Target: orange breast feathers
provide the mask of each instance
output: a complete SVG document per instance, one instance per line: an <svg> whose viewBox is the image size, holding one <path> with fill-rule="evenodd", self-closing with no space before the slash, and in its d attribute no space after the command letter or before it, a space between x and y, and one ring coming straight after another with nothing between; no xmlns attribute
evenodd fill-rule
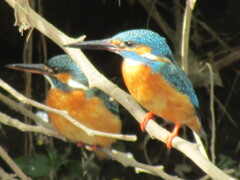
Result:
<svg viewBox="0 0 240 180"><path fill-rule="evenodd" d="M104 132L115 133L121 133L121 123L120 119L109 111L102 101L102 100L97 97L93 97L88 99L85 98L85 92L77 90L66 93L63 91L58 89L52 88L49 92L46 102L47 105L54 108L68 111L69 115L76 120L89 128L100 131ZM109 148L114 141L115 143L115 139L102 137L98 136L89 136L83 131L62 117L53 113L49 113L49 116L57 131L68 139L73 142L81 142L86 143L92 145L100 145L104 147Z"/></svg>
<svg viewBox="0 0 240 180"><path fill-rule="evenodd" d="M150 111L162 118L173 123L178 123L185 124L193 130L198 133L200 132L201 126L195 111L194 107L190 101L188 96L181 93L173 88L166 80L162 78L160 74L151 74L151 68L147 66L140 64L129 64L124 61L122 67L122 72L125 83L133 97L144 107L149 111Z"/></svg>

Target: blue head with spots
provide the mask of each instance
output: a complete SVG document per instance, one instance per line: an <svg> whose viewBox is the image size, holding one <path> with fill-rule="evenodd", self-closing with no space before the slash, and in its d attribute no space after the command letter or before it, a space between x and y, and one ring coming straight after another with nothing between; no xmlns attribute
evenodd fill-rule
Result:
<svg viewBox="0 0 240 180"><path fill-rule="evenodd" d="M148 58L152 60L154 60L154 58L159 58L164 57L170 59L172 59L172 53L167 43L165 38L162 37L158 34L154 32L149 30L140 29L138 30L131 30L119 33L111 38L112 39L112 43L119 47L118 53L121 55L125 58L130 58L134 59L136 56L140 56L142 58Z"/></svg>
<svg viewBox="0 0 240 180"><path fill-rule="evenodd" d="M99 40L91 41L84 41L66 45L68 47L76 47L85 49L108 50L120 54L126 60L130 59L142 64L148 65L152 67L153 71L159 71L159 68L167 62L174 61L171 51L167 43L165 38L162 37L158 34L152 31L148 30L140 29L131 30L120 33L108 39Z"/></svg>
<svg viewBox="0 0 240 180"><path fill-rule="evenodd" d="M46 78L50 83L53 88L57 88L62 90L65 91L69 91L73 89L84 89L82 90L88 89L88 81L86 77L81 70L71 59L68 55L59 55L52 58L45 64L11 64L6 66L9 67L9 68L22 71L29 72L37 74L41 74L45 76Z"/></svg>
<svg viewBox="0 0 240 180"><path fill-rule="evenodd" d="M86 85L88 85L88 81L86 77L79 67L76 64L69 56L65 54L61 54L63 55L59 55L55 56L48 60L48 61L46 64L46 66L52 69L54 74L63 73L69 73L73 79L82 83Z"/></svg>
<svg viewBox="0 0 240 180"><path fill-rule="evenodd" d="M69 56L64 54L65 55L60 55L52 57L46 64L49 74L47 79L51 81L49 82L54 86L63 90L67 91L73 89L81 89L85 90L88 89L89 84L87 79L83 72L81 70L76 64Z"/></svg>

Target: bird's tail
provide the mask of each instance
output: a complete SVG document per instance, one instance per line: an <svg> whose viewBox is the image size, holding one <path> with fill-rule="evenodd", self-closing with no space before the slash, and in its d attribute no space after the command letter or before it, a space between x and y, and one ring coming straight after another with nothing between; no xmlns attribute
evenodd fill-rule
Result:
<svg viewBox="0 0 240 180"><path fill-rule="evenodd" d="M191 120L189 124L186 125L191 128L193 130L193 134L197 144L199 145L199 149L202 155L208 159L210 158L208 156L206 150L201 138L200 139L200 135L203 139L206 139L206 134L202 127L202 126L198 117L196 116L195 115L194 119Z"/></svg>
<svg viewBox="0 0 240 180"><path fill-rule="evenodd" d="M207 154L206 150L201 138L199 136L196 132L192 131L197 144L200 146L198 147L200 152L201 152L201 153L205 158L209 159L208 155ZM206 137L206 134L205 135Z"/></svg>

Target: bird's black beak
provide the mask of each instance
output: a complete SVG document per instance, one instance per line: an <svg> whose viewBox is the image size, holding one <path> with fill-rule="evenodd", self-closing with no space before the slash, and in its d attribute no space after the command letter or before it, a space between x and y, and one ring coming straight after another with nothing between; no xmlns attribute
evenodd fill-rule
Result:
<svg viewBox="0 0 240 180"><path fill-rule="evenodd" d="M84 49L100 50L104 50L115 51L119 49L119 47L116 43L115 44L113 40L109 39L104 39L102 40L85 41L84 41L73 43L67 44L63 46L66 47L70 47Z"/></svg>
<svg viewBox="0 0 240 180"><path fill-rule="evenodd" d="M11 69L27 72L29 72L37 74L49 75L53 74L53 73L52 69L48 68L46 65L42 64L10 64L5 66Z"/></svg>

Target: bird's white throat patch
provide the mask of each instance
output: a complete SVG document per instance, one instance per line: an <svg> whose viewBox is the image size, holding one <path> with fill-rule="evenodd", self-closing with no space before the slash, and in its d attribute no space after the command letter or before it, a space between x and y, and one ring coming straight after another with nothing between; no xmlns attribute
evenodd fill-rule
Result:
<svg viewBox="0 0 240 180"><path fill-rule="evenodd" d="M77 81L71 79L69 80L68 80L67 84L71 87L75 89L89 90L89 88L85 85L81 83L80 83Z"/></svg>
<svg viewBox="0 0 240 180"><path fill-rule="evenodd" d="M141 54L142 57L152 60L157 60L159 57L150 53L146 52L146 53Z"/></svg>
<svg viewBox="0 0 240 180"><path fill-rule="evenodd" d="M129 65L137 65L142 64L142 62L129 58L125 58L124 61Z"/></svg>
<svg viewBox="0 0 240 180"><path fill-rule="evenodd" d="M68 79L67 85L75 89L89 90L89 88L85 85L81 83L79 83L79 82L72 79L70 79L69 81ZM46 75L44 75L44 76L49 82L51 86L51 88L55 88L55 86L50 77Z"/></svg>

